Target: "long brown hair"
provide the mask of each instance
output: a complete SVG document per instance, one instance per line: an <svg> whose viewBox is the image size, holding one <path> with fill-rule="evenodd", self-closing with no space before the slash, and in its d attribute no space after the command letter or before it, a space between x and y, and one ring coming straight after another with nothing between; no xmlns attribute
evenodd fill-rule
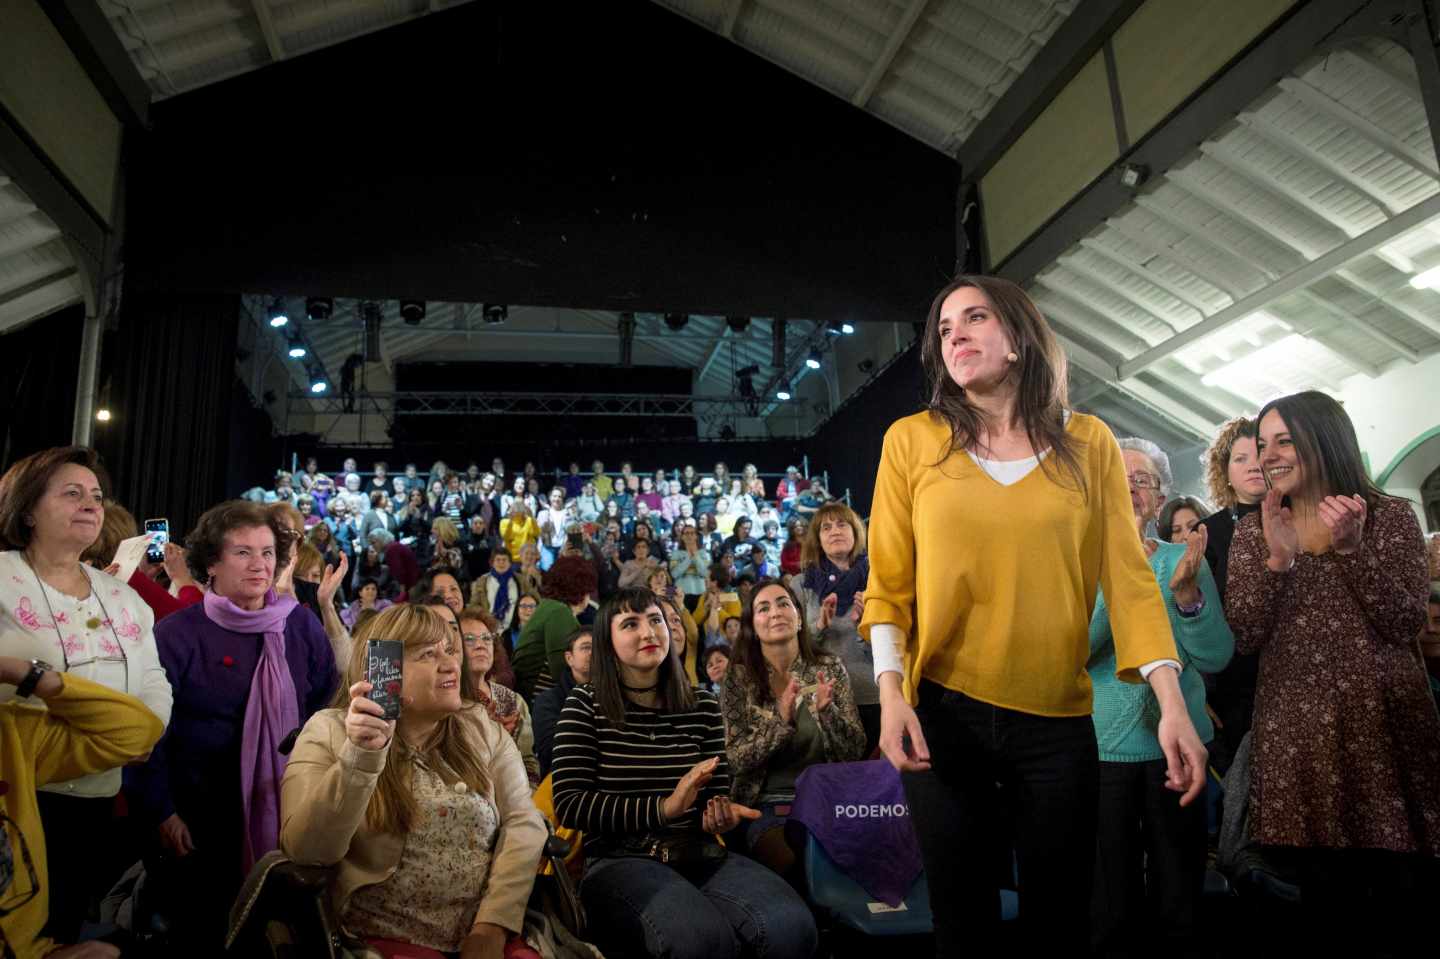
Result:
<svg viewBox="0 0 1440 959"><path fill-rule="evenodd" d="M423 606L406 603L391 606L360 626L354 634L350 660L333 706L347 712L350 704L349 687L367 677L367 644L370 639L400 640L408 650L416 647L459 643L443 619ZM374 832L406 834L418 820L419 808L413 793L410 750L393 742L366 811L366 826ZM467 704L462 710L441 720L428 751L440 761L433 765L450 786L459 780L479 795L490 795L491 783L486 764L490 758L475 751L472 732L468 737L461 724L478 722L475 717L465 715L466 710L476 708Z"/></svg>
<svg viewBox="0 0 1440 959"><path fill-rule="evenodd" d="M805 534L801 542L801 570L817 567L826 555L820 541L820 529L825 519L840 519L850 526L854 535L854 543L847 560L852 565L866 552L867 534L864 522L853 509L843 502L836 500L821 506L811 517Z"/></svg>
<svg viewBox="0 0 1440 959"><path fill-rule="evenodd" d="M796 610L798 621L799 660L814 664L820 657L820 651L815 647L805 620L805 609L794 590L783 579L765 578L756 583L742 609L740 634L735 645L732 663L739 663L744 671L743 675L757 704L767 704L775 700L769 679L769 667L764 657L762 646L754 632L754 601L762 590L774 586L782 588L789 597Z"/></svg>
<svg viewBox="0 0 1440 959"><path fill-rule="evenodd" d="M922 339L921 359L930 387L929 410L934 417L945 422L951 430L951 440L936 465L953 454L976 447L985 428L981 414L951 377L945 364L939 334L940 313L945 300L959 288L978 288L988 299L1018 358L1011 371L1018 381L1016 413L1035 452L1050 450L1053 454L1040 460L1044 473L1063 487L1066 477L1084 496L1088 489L1076 450L1079 443L1066 432L1064 419L1068 404L1068 363L1062 347L1038 308L1019 286L1000 277L960 275L941 289L932 301Z"/></svg>
<svg viewBox="0 0 1440 959"><path fill-rule="evenodd" d="M615 729L624 729L627 700L621 687L620 666L611 635L611 623L614 618L625 613L644 613L652 607L663 610L660 598L647 589L627 588L618 590L601 604L593 625L593 650L591 674L596 712L604 716ZM670 654L660 664L657 691L663 713L675 713L693 710L696 697L678 657Z"/></svg>
<svg viewBox="0 0 1440 959"><path fill-rule="evenodd" d="M1367 475L1353 424L1340 403L1325 393L1311 390L1273 400L1261 409L1255 420L1257 431L1262 420L1272 409L1278 412L1289 432L1303 470L1305 495L1316 498L1327 495L1362 496L1372 509L1385 494Z"/></svg>

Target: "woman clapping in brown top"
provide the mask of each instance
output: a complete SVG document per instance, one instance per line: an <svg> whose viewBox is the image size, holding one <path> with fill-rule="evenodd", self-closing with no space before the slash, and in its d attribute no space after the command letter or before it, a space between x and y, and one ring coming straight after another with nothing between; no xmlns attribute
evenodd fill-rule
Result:
<svg viewBox="0 0 1440 959"><path fill-rule="evenodd" d="M1417 893L1434 876L1440 854L1440 720L1413 652L1414 638L1424 624L1429 581L1417 518L1405 501L1381 494L1365 474L1353 425L1337 402L1323 393L1307 392L1273 401L1258 416L1260 457L1270 488L1260 511L1239 521L1231 551L1227 609L1239 652L1260 654L1254 719L1251 794L1251 835L1262 844L1297 849L1309 929L1332 949L1344 935L1399 936L1402 922L1416 918Z"/></svg>

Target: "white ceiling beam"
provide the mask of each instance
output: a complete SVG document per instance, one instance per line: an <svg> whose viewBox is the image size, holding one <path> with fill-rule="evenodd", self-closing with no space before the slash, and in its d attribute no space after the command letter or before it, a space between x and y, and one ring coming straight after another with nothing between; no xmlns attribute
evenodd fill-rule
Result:
<svg viewBox="0 0 1440 959"><path fill-rule="evenodd" d="M1213 190L1196 176L1188 171L1173 171L1167 175L1167 179L1182 186L1190 192L1295 254L1309 260L1321 255L1336 244L1322 247L1293 235L1256 215L1252 209Z"/></svg>
<svg viewBox="0 0 1440 959"><path fill-rule="evenodd" d="M729 335L729 329L728 324L723 324L721 329L704 361L701 365L696 377L697 383L705 378L720 355Z"/></svg>
<svg viewBox="0 0 1440 959"><path fill-rule="evenodd" d="M1237 301L1198 324L1185 330L1158 346L1120 364L1121 377L1129 377L1153 365L1159 360L1194 342L1245 318L1294 291L1302 288L1386 243L1440 215L1440 195L1436 195L1412 207L1403 213L1355 238L1315 260L1286 274L1267 286Z"/></svg>
<svg viewBox="0 0 1440 959"><path fill-rule="evenodd" d="M1140 263L1130 260L1111 250L1093 238L1086 238L1079 241L1082 247L1123 268L1150 284L1174 297L1194 311L1199 319L1204 319L1208 314L1210 307L1191 292Z"/></svg>
<svg viewBox="0 0 1440 959"><path fill-rule="evenodd" d="M1277 148L1287 150L1307 163L1314 165L1342 182L1351 189L1361 194L1389 216L1403 211L1401 206L1370 183L1343 164L1331 159L1323 153L1306 144L1289 131L1268 122L1256 113L1246 113L1238 114L1237 120L1253 134Z"/></svg>
<svg viewBox="0 0 1440 959"><path fill-rule="evenodd" d="M1233 250L1210 235L1211 231L1185 218L1153 196L1145 195L1136 198L1136 204L1179 230L1188 234L1187 238L1209 248L1214 258L1229 263L1235 272L1255 279L1254 288L1261 287L1278 276L1279 272Z"/></svg>
<svg viewBox="0 0 1440 959"><path fill-rule="evenodd" d="M1213 437L1218 424L1150 385L1137 379L1130 379L1116 385L1117 390L1148 407L1186 434L1207 441Z"/></svg>
<svg viewBox="0 0 1440 959"><path fill-rule="evenodd" d="M1149 348L1150 344L1108 318L1105 314L1080 300L1069 290L1049 278L1043 276L1033 279L1029 292L1046 316L1057 314L1061 317L1068 317L1067 325L1078 335L1090 340L1119 357L1132 356Z"/></svg>
<svg viewBox="0 0 1440 959"><path fill-rule="evenodd" d="M1359 234L1364 228L1319 204L1309 195L1285 182L1258 169L1229 146L1214 141L1201 144L1201 152L1232 174L1246 183L1299 211L1308 219L1319 222L1338 232L1347 239Z"/></svg>
<svg viewBox="0 0 1440 959"><path fill-rule="evenodd" d="M1372 298L1376 303L1392 312L1440 337L1440 317L1417 310L1399 301L1390 299L1394 294L1410 288L1407 279L1392 290L1386 291L1365 281L1350 270L1337 270L1331 277L1337 281L1355 290Z"/></svg>
<svg viewBox="0 0 1440 959"><path fill-rule="evenodd" d="M1108 225L1117 231L1127 240L1144 248L1154 255L1170 261L1192 275L1225 294L1232 302L1243 297L1246 292L1226 277L1222 277L1198 263L1195 259L1163 243L1152 235L1130 225L1121 217L1108 221Z"/></svg>
<svg viewBox="0 0 1440 959"><path fill-rule="evenodd" d="M1162 341L1176 328L1154 314L1148 306L1125 297L1119 297L1138 309L1152 321L1152 325L1165 328L1168 333L1145 332L1127 320L1117 315L1112 318L1113 305L1105 303L1092 292L1087 291L1060 276L1052 269L1043 273L1035 280L1084 307L1098 318L1102 318L1123 332L1130 347L1116 351L1128 355ZM1091 282L1087 274L1081 273L1077 277L1082 281ZM1109 288L1101 284L1092 284L1109 293Z"/></svg>
<svg viewBox="0 0 1440 959"><path fill-rule="evenodd" d="M285 58L285 50L275 27L272 15L267 0L251 0L261 31L266 43L272 61L279 62Z"/></svg>
<svg viewBox="0 0 1440 959"><path fill-rule="evenodd" d="M895 27L891 32L883 49L872 65L866 78L850 100L855 107L864 108L884 78L895 58L903 47L918 20L923 14L929 0L911 0Z"/></svg>
<svg viewBox="0 0 1440 959"><path fill-rule="evenodd" d="M1086 280L1097 285L1141 310L1175 332L1184 325L1161 314L1141 297L1100 271L1089 269L1073 253L1060 256L1059 262ZM1204 315L1201 311L1198 318L1203 319Z"/></svg>
<svg viewBox="0 0 1440 959"><path fill-rule="evenodd" d="M1308 289L1297 290L1295 294L1313 309L1334 318L1341 324L1379 343L1411 363L1417 363L1420 358L1418 352L1393 336L1334 304ZM1310 336L1347 365L1372 377L1378 377L1381 371L1378 366L1334 348L1317 332Z"/></svg>
<svg viewBox="0 0 1440 959"><path fill-rule="evenodd" d="M1417 104L1423 105L1423 97L1418 86L1418 82L1414 77L1406 75L1389 64L1375 59L1362 47L1352 45L1339 48L1335 52L1342 57L1360 65L1365 71L1391 89L1404 95Z"/></svg>
<svg viewBox="0 0 1440 959"><path fill-rule="evenodd" d="M720 33L727 39L734 40L734 34L745 0L730 0L724 14Z"/></svg>
<svg viewBox="0 0 1440 959"><path fill-rule="evenodd" d="M1367 139L1433 180L1440 181L1440 170L1436 166L1434 159L1424 155L1393 134L1377 125L1363 115L1340 103L1318 89L1295 77L1285 77L1278 82L1281 88L1307 105L1340 121L1353 128L1355 132Z"/></svg>

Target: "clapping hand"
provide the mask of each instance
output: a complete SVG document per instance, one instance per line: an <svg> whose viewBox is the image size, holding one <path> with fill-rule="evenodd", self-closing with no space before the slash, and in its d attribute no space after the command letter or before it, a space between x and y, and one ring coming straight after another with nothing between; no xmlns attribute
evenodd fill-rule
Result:
<svg viewBox="0 0 1440 959"><path fill-rule="evenodd" d="M838 598L837 594L831 592L821 600L818 628L823 631L831 624L837 608Z"/></svg>
<svg viewBox="0 0 1440 959"><path fill-rule="evenodd" d="M778 700L778 708L781 719L787 724L794 722L800 692L799 681L792 675L787 685Z"/></svg>
<svg viewBox="0 0 1440 959"><path fill-rule="evenodd" d="M1362 496L1327 496L1318 503L1318 512L1330 534L1332 548L1340 555L1348 555L1360 547L1367 513L1367 504Z"/></svg>
<svg viewBox="0 0 1440 959"><path fill-rule="evenodd" d="M815 700L816 710L822 712L833 702L835 684L833 680L827 680L825 672L819 671L817 677Z"/></svg>
<svg viewBox="0 0 1440 959"><path fill-rule="evenodd" d="M327 564L318 591L318 600L321 607L326 607L333 603L334 597L348 570L348 556L342 552L338 565L333 567Z"/></svg>
<svg viewBox="0 0 1440 959"><path fill-rule="evenodd" d="M732 802L728 797L713 797L707 804L702 816L702 828L704 832L717 835L730 831L743 820L755 820L761 817L760 811L741 804Z"/></svg>
<svg viewBox="0 0 1440 959"><path fill-rule="evenodd" d="M683 776L670 795L662 802L662 811L667 821L673 822L681 817L693 807L698 798L700 792L713 776L718 763L718 756L696 764Z"/></svg>
<svg viewBox="0 0 1440 959"><path fill-rule="evenodd" d="M1203 524L1197 524L1186 538L1186 552L1177 564L1169 585L1175 601L1182 606L1193 607L1200 599L1201 594L1196 581L1201 566L1204 562L1205 552L1208 541L1208 530Z"/></svg>
<svg viewBox="0 0 1440 959"><path fill-rule="evenodd" d="M1262 530L1269 552L1268 568L1276 572L1285 572L1292 566L1299 549L1299 540L1292 513L1289 507L1282 506L1282 495L1278 490L1270 489L1261 503Z"/></svg>

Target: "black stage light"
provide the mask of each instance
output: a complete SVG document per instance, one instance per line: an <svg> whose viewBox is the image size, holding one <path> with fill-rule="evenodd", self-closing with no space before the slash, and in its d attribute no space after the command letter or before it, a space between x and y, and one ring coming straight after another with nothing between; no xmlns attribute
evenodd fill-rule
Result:
<svg viewBox="0 0 1440 959"><path fill-rule="evenodd" d="M306 301L306 314L309 319L316 321L328 320L333 313L334 303L333 299L328 297L309 297Z"/></svg>
<svg viewBox="0 0 1440 959"><path fill-rule="evenodd" d="M399 304L399 312L404 323L413 326L419 326L426 315L426 305L423 301L409 300L401 300Z"/></svg>
<svg viewBox="0 0 1440 959"><path fill-rule="evenodd" d="M738 334L745 332L749 325L750 321L750 317L746 316L726 316L726 322L731 331Z"/></svg>
<svg viewBox="0 0 1440 959"><path fill-rule="evenodd" d="M495 304L487 303L482 305L482 310L483 320L486 324L495 325L503 324L508 318L508 306L501 304Z"/></svg>
<svg viewBox="0 0 1440 959"><path fill-rule="evenodd" d="M681 313L666 313L664 317L664 322L669 329L673 331L680 331L687 325L689 318L687 314Z"/></svg>

